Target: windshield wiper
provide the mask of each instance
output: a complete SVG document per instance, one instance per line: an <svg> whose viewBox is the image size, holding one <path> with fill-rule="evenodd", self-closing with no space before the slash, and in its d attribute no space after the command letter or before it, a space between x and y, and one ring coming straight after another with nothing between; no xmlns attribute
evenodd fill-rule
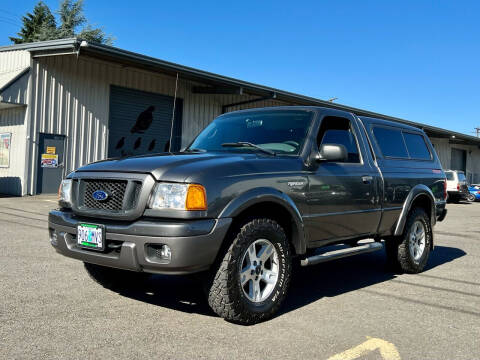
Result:
<svg viewBox="0 0 480 360"><path fill-rule="evenodd" d="M257 149L265 153L275 156L276 154L274 151L263 148L255 144L248 142L229 142L231 143L226 143L220 144L224 147L249 147Z"/></svg>
<svg viewBox="0 0 480 360"><path fill-rule="evenodd" d="M205 152L207 151L203 149L193 148L188 148L183 151L184 152Z"/></svg>

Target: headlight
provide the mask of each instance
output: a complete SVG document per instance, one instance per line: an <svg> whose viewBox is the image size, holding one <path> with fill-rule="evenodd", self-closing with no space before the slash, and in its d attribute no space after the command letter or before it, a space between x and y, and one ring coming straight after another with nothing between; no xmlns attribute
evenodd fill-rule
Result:
<svg viewBox="0 0 480 360"><path fill-rule="evenodd" d="M72 187L72 180L70 179L66 179L62 181L60 185L58 195L59 193L59 202L60 206L65 207L71 207L72 203L71 199Z"/></svg>
<svg viewBox="0 0 480 360"><path fill-rule="evenodd" d="M196 184L185 184L163 183L157 183L149 202L149 207L152 209L165 209L188 210L207 210L207 205L206 192L203 186Z"/></svg>

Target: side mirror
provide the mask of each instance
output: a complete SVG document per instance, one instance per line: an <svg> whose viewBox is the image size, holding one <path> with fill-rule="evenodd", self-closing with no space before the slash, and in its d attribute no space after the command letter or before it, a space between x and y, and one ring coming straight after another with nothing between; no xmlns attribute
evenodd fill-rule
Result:
<svg viewBox="0 0 480 360"><path fill-rule="evenodd" d="M315 159L320 162L325 161L339 162L344 161L348 159L348 154L347 150L345 146L340 144L322 144L319 149L319 153Z"/></svg>

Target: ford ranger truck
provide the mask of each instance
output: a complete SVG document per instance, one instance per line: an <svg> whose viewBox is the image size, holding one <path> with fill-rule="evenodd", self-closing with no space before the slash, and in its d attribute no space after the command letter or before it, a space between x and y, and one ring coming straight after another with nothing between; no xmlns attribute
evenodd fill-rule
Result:
<svg viewBox="0 0 480 360"><path fill-rule="evenodd" d="M385 249L388 266L399 271L415 274L423 270L434 247L433 226L446 216L446 178L434 149L424 132L418 128L374 118L360 117L348 112L318 107L278 107L233 112L219 116L203 130L187 148L177 153L165 153L109 159L84 166L67 176L60 186L60 208L49 213L50 242L58 253L84 262L89 275L102 284L120 284L126 286L143 274L201 274L210 306L215 313L229 321L244 324L253 324L270 318L277 312L286 296L292 276L292 263L309 266L353 255Z"/></svg>

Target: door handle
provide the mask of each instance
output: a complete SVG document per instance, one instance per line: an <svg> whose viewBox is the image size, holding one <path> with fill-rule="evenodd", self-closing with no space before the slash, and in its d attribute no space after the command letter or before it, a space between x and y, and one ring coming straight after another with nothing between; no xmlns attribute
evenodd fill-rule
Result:
<svg viewBox="0 0 480 360"><path fill-rule="evenodd" d="M371 176L362 176L362 180L364 184L369 184L373 181L373 177Z"/></svg>

